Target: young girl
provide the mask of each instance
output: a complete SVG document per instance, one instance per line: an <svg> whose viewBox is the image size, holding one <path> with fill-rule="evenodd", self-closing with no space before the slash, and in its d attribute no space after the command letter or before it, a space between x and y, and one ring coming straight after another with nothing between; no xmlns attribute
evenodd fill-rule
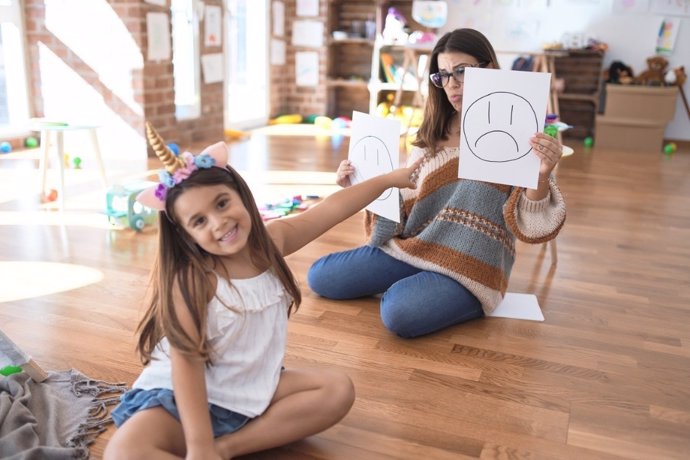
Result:
<svg viewBox="0 0 690 460"><path fill-rule="evenodd" d="M294 252L367 205L390 187L415 187L411 177L419 162L332 194L317 205L297 215L263 223L249 187L235 170L227 165L227 148L221 141L195 156L187 152L176 158L153 129L146 126L152 146L167 168L160 173L161 183L137 197L142 204L161 210L158 254L152 278L152 299L138 330L138 350L146 367L111 415L119 428L106 448L105 458L229 458L278 446L324 431L344 417L355 399L352 383L346 375L333 371L283 368L288 314L298 308L301 298L299 288L283 257Z"/></svg>

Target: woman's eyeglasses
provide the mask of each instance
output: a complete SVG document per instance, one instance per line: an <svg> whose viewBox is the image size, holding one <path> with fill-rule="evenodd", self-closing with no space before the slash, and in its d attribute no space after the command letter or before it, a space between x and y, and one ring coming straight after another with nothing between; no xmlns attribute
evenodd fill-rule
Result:
<svg viewBox="0 0 690 460"><path fill-rule="evenodd" d="M486 62L482 62L474 65L459 66L453 69L452 74L445 71L441 71L430 75L430 80L435 87L442 88L446 86L452 76L458 84L462 84L464 80L464 73L466 68L471 67L475 67L484 68L490 63Z"/></svg>

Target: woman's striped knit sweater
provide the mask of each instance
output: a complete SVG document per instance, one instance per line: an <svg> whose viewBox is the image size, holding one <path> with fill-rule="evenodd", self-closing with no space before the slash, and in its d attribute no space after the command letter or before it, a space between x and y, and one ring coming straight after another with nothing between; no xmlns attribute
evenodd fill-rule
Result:
<svg viewBox="0 0 690 460"><path fill-rule="evenodd" d="M409 164L423 154L426 158L419 169L418 188L401 190L402 204L400 225L367 211L365 225L370 245L379 247L388 254L418 268L443 274L456 280L472 292L480 301L486 314L491 312L501 301L505 293L515 256L515 238L530 243L540 243L554 239L564 223L566 214L563 196L554 182L550 180L550 193L541 201L532 201L526 198L522 188L458 178L458 148L446 148L433 155L415 147L411 152Z"/></svg>

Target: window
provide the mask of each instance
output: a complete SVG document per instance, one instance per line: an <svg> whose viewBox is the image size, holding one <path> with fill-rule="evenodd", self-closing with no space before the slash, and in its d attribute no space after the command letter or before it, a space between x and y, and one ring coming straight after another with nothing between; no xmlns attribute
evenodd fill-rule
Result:
<svg viewBox="0 0 690 460"><path fill-rule="evenodd" d="M177 119L183 119L196 118L200 116L200 91L199 22L197 12L197 0L172 0L171 4L172 22L173 62L175 101Z"/></svg>
<svg viewBox="0 0 690 460"><path fill-rule="evenodd" d="M11 0L2 0L0 4L0 135L7 136L18 135L26 130L26 123L29 117L26 71L22 22L19 1Z"/></svg>

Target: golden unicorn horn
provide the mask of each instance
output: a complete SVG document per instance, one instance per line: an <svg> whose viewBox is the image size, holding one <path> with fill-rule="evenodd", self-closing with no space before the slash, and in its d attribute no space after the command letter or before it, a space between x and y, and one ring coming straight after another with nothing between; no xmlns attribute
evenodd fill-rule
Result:
<svg viewBox="0 0 690 460"><path fill-rule="evenodd" d="M177 157L175 155L172 151L165 143L163 139L159 134L152 126L149 122L146 122L146 133L150 144L156 154L163 163L167 171L172 175L176 170L185 166L184 161Z"/></svg>

